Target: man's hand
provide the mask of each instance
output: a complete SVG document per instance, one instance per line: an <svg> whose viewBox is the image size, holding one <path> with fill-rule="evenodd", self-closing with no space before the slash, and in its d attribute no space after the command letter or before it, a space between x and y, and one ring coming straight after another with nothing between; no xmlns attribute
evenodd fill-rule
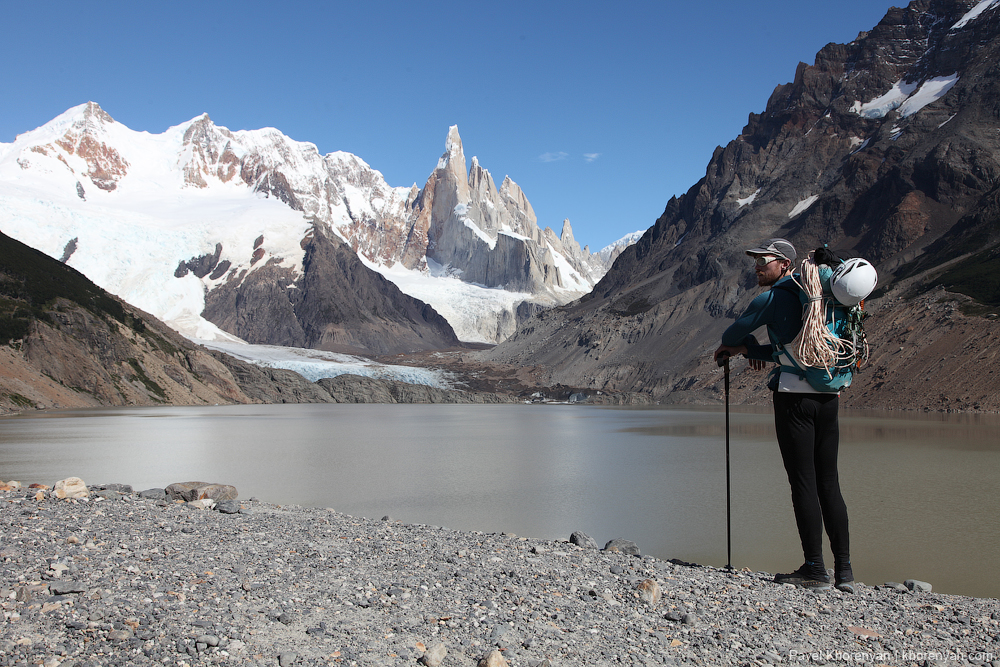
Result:
<svg viewBox="0 0 1000 667"><path fill-rule="evenodd" d="M747 349L745 345L735 346L728 346L722 345L715 351L713 359L718 363L721 357L725 355L730 357L746 353Z"/></svg>
<svg viewBox="0 0 1000 667"><path fill-rule="evenodd" d="M747 349L745 345L735 346L728 346L722 345L714 352L714 360L718 363L720 358L724 355L733 356L747 354ZM755 359L749 359L748 364L751 369L757 371L763 370L766 366L766 361Z"/></svg>

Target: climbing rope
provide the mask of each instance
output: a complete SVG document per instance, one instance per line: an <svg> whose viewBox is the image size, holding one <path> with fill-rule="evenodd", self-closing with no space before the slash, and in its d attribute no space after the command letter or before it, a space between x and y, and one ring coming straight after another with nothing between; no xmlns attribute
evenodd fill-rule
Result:
<svg viewBox="0 0 1000 667"><path fill-rule="evenodd" d="M827 304L823 294L818 268L812 252L800 265L801 283L796 282L809 299L804 306L803 324L799 333L790 345L794 358L802 365L817 368L823 368L832 375L831 369L838 367L838 359L853 358L855 350L851 342L841 339L829 330L826 320Z"/></svg>

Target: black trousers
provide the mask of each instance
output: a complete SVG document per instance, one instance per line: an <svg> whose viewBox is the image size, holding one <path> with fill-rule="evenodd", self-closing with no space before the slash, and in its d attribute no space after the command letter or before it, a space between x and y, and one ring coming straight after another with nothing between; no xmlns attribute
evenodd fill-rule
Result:
<svg viewBox="0 0 1000 667"><path fill-rule="evenodd" d="M778 443L791 489L792 503L805 561L819 564L823 563L823 533L824 525L830 540L832 552L838 562L850 562L850 545L847 507L840 490L838 468L839 428L838 416L839 396L832 394L803 394L774 392L774 415Z"/></svg>

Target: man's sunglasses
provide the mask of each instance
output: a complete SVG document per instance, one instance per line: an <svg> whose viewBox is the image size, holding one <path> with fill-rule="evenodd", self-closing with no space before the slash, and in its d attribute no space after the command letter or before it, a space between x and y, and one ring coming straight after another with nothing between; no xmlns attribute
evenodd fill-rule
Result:
<svg viewBox="0 0 1000 667"><path fill-rule="evenodd" d="M764 255L755 256L755 264L758 266L764 266L778 259L777 257Z"/></svg>

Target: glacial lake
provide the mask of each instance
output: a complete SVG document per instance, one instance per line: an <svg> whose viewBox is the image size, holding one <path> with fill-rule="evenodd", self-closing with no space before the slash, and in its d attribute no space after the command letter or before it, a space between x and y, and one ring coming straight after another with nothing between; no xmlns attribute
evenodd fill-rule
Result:
<svg viewBox="0 0 1000 667"><path fill-rule="evenodd" d="M235 484L241 495L275 503L330 507L347 514L417 523L549 539L567 539L573 531L584 531L601 544L618 537L634 540L645 554L717 566L726 565L725 423L723 409L630 408L548 405L260 405L252 406L130 408L57 411L0 419L0 479L50 484L71 475L89 483L125 482L140 490L188 480ZM932 583L936 592L1000 598L1000 416L843 411L840 464L842 487L849 507L855 577L869 585L915 578ZM731 415L732 565L757 571L789 571L801 564L801 554L770 412L734 409Z"/></svg>

